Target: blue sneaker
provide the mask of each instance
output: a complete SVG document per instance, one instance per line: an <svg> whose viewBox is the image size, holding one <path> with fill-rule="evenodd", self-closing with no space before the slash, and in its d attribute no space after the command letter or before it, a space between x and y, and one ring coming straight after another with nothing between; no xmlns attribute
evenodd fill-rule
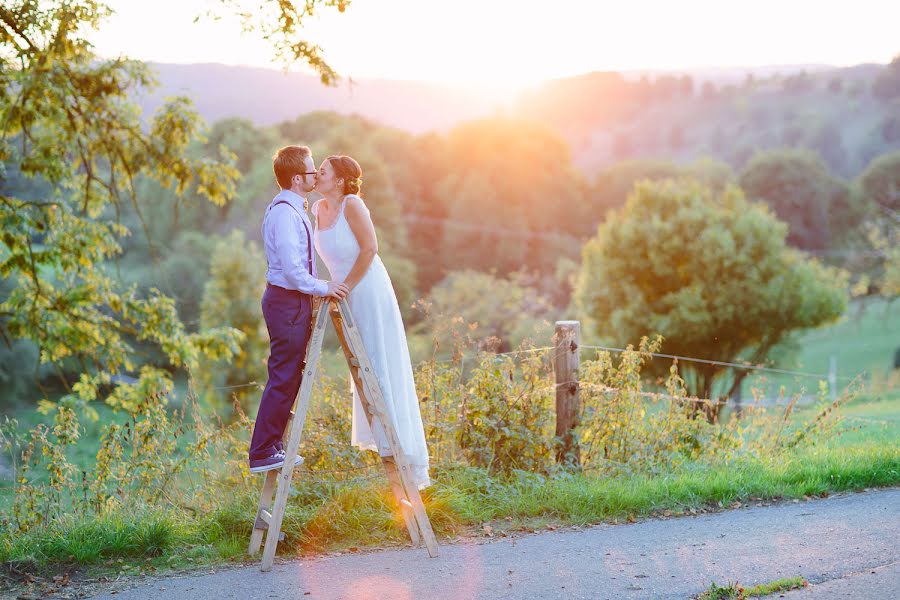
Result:
<svg viewBox="0 0 900 600"><path fill-rule="evenodd" d="M272 453L268 457L257 459L249 459L250 473L258 473L281 468L284 464L286 456L284 450L273 446ZM294 462L295 467L301 465L304 461L303 456L297 455Z"/></svg>

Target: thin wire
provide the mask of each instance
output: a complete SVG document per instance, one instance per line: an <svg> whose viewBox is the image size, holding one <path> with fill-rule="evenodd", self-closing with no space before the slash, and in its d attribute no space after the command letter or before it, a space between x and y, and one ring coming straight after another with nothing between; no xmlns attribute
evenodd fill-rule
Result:
<svg viewBox="0 0 900 600"><path fill-rule="evenodd" d="M826 374L820 374L796 371L781 369L755 366L729 362L680 356L667 354L647 352L641 352L637 350L631 350L643 354L648 354L655 357L683 360L687 362L696 362L700 363L734 367L739 369L772 372L781 374L810 377L821 379L828 379L830 376ZM626 352L630 350L618 348L590 345L581 345L580 348L594 349L617 352ZM855 378L843 376L836 378L847 381L853 381Z"/></svg>
<svg viewBox="0 0 900 600"><path fill-rule="evenodd" d="M535 238L564 243L576 242L583 245L587 238L581 238L572 234L525 230L517 230L505 228L489 227L473 223L424 216L412 214L407 214L385 219L393 222L402 221L437 225L441 225L447 228L481 233L522 238Z"/></svg>
<svg viewBox="0 0 900 600"><path fill-rule="evenodd" d="M498 353L490 353L486 352L482 354L493 357L491 358L502 356L515 355L550 350L555 348L551 346ZM471 360L477 358L479 354L473 355L463 355L456 359L452 358L448 359L426 359L418 362L413 366L420 366L424 364L435 363L461 362L467 359Z"/></svg>
<svg viewBox="0 0 900 600"><path fill-rule="evenodd" d="M218 386L210 388L216 390L233 389L247 387L255 386L262 387L262 385L255 381L251 381L243 384L239 384L226 386Z"/></svg>
<svg viewBox="0 0 900 600"><path fill-rule="evenodd" d="M506 228L488 226L445 218L439 218L413 214L405 214L397 216L385 217L386 222L409 222L442 226L446 228L500 236L504 236L529 239L533 238L562 243L576 243L582 246L590 237L561 232L547 232L527 230L518 230ZM813 256L834 256L838 257L871 256L884 256L886 252L875 249L865 250L835 250L797 249L802 253Z"/></svg>
<svg viewBox="0 0 900 600"><path fill-rule="evenodd" d="M502 353L492 353L498 356L503 355L516 355L525 353L529 353L554 349L554 346L544 346L546 347L541 347L522 350L506 352Z"/></svg>
<svg viewBox="0 0 900 600"><path fill-rule="evenodd" d="M678 396L654 392L635 391L633 393L655 399L678 400L676 401L712 405L727 405L727 399L718 400L706 399L695 397ZM588 388L607 393L620 393L626 391L619 388L589 382L570 380L536 390L534 392L541 392L575 383L581 388ZM766 404L741 402L741 408L770 408L779 406L778 402ZM782 403L781 406L785 406L789 403Z"/></svg>

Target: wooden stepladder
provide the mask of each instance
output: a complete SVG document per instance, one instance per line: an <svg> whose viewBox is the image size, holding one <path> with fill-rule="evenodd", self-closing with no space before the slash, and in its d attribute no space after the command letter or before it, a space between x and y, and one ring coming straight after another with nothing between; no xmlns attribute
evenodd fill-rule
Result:
<svg viewBox="0 0 900 600"><path fill-rule="evenodd" d="M313 376L318 366L329 312L344 351L354 381L360 393L360 400L371 428L376 416L386 435L392 456L381 456L392 489L413 544L420 545L423 541L430 557L438 556L438 546L410 466L402 450L398 435L388 414L385 401L346 300L322 302L314 313L314 324L306 355L303 378L291 420L288 424L284 466L280 469L267 471L248 551L251 556L258 553L264 537L265 541L261 564L261 571L272 570L277 544L284 537L280 530L288 497L294 464L314 382Z"/></svg>

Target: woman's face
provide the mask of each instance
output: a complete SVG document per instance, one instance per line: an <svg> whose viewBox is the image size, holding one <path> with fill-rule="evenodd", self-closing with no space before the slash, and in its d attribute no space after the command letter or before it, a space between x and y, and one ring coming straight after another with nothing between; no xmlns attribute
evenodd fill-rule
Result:
<svg viewBox="0 0 900 600"><path fill-rule="evenodd" d="M317 176L316 190L321 193L324 194L332 192L336 189L340 189L338 185L338 180L336 180L335 173L330 161L326 159L320 165Z"/></svg>

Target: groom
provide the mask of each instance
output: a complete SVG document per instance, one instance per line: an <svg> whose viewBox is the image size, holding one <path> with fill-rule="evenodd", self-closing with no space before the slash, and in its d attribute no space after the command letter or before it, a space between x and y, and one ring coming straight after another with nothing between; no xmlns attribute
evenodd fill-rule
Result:
<svg viewBox="0 0 900 600"><path fill-rule="evenodd" d="M273 169L280 191L266 209L262 227L262 236L267 263L267 286L262 298L262 310L270 339L270 355L268 361L268 380L260 403L249 451L250 472L261 472L283 467L285 457L282 438L293 404L301 384L303 364L311 328L312 296L344 298L350 289L344 284L316 279L316 267L312 244L312 229L305 209L306 195L315 188L316 171L309 147L287 146L277 152L273 160ZM298 455L295 466L303 461Z"/></svg>

